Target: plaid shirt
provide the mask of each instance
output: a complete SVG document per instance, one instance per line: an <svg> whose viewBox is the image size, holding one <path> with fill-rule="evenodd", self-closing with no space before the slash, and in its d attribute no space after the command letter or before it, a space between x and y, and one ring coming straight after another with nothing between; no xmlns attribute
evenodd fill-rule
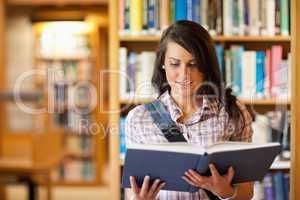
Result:
<svg viewBox="0 0 300 200"><path fill-rule="evenodd" d="M251 127L252 119L245 106L238 101L237 104L240 109L244 119L241 118L237 121L232 120L226 111L224 106L222 106L215 100L211 100L204 95L202 105L198 109L184 124L176 121L182 116L182 112L171 96L168 91L159 97L162 102L170 113L171 117L180 129L188 143L200 145L205 147L221 141L242 141L251 142L253 131ZM147 111L143 105L139 105L129 112L126 121L125 129L126 137L126 144L137 143L166 143L168 141L158 127L154 123L149 111ZM185 192L169 191L161 190L159 193L159 200L200 200L208 199L204 191L200 189L199 192L191 193Z"/></svg>

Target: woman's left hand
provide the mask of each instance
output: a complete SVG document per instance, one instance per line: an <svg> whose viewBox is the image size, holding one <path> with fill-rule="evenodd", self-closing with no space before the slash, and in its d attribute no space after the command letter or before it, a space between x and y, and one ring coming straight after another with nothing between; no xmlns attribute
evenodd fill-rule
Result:
<svg viewBox="0 0 300 200"><path fill-rule="evenodd" d="M190 184L197 187L211 191L211 192L220 197L225 198L232 196L234 193L234 189L231 185L231 181L232 181L234 175L234 171L232 167L229 168L227 174L225 175L220 175L219 173L213 164L210 164L209 167L211 172L211 176L207 177L208 176L201 176L200 174L193 170L188 170L182 178Z"/></svg>

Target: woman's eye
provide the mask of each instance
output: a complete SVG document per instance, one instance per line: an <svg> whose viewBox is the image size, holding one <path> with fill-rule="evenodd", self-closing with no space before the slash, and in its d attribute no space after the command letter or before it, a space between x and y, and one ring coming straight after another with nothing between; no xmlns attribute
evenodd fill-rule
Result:
<svg viewBox="0 0 300 200"><path fill-rule="evenodd" d="M189 66L190 67L194 68L195 67L198 65L195 63L190 63Z"/></svg>
<svg viewBox="0 0 300 200"><path fill-rule="evenodd" d="M170 63L170 66L176 67L180 65L179 63Z"/></svg>

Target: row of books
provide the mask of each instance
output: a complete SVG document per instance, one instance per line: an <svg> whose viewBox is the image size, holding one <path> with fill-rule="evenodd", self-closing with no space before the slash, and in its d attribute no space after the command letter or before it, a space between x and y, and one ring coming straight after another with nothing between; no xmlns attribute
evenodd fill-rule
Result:
<svg viewBox="0 0 300 200"><path fill-rule="evenodd" d="M154 66L155 56L156 56L155 52L149 51L144 51L139 54L135 52L128 52L127 48L121 47L119 50L119 70L120 83L119 81L120 95L121 99L140 98L150 98L157 95L151 85L151 80L153 72Z"/></svg>
<svg viewBox="0 0 300 200"><path fill-rule="evenodd" d="M88 136L84 136L80 137L77 135L68 135L65 139L65 147L66 151L72 156L73 154L75 158L76 156L83 157L88 157L92 155L94 150L94 146L93 137Z"/></svg>
<svg viewBox="0 0 300 200"><path fill-rule="evenodd" d="M281 172L277 172L275 173L271 173L267 174L261 182L255 182L254 187L254 195L252 199L253 200L288 200L289 198L289 187L290 175L286 173Z"/></svg>
<svg viewBox="0 0 300 200"><path fill-rule="evenodd" d="M37 68L44 70L47 72L47 76L49 77L51 81L60 82L69 82L71 83L79 81L86 81L91 80L92 76L92 66L93 68L91 61L87 59L71 60L54 60L56 59L50 60L51 59L47 60L43 60L38 62L38 64Z"/></svg>
<svg viewBox="0 0 300 200"><path fill-rule="evenodd" d="M207 29L211 34L216 35L289 35L290 31L290 0L202 0L119 0L119 26L120 34L154 34L158 33L172 23L179 20L189 20L197 22Z"/></svg>
<svg viewBox="0 0 300 200"><path fill-rule="evenodd" d="M87 35L79 34L75 34L71 32L57 32L49 30L49 32L47 29L43 31L38 39L38 43L39 47L38 50L37 55L42 58L54 58L77 57L87 57L89 56L91 52L89 46L89 41Z"/></svg>
<svg viewBox="0 0 300 200"><path fill-rule="evenodd" d="M95 178L95 167L93 162L89 160L80 160L76 159L66 158L61 165L58 170L55 170L52 176L54 180L73 181L93 181Z"/></svg>
<svg viewBox="0 0 300 200"><path fill-rule="evenodd" d="M89 114L79 113L73 110L67 110L62 113L58 113L53 116L53 120L55 125L62 127L63 127L68 131L76 133L79 135L88 135L90 134L89 131L90 124L92 123L92 116Z"/></svg>
<svg viewBox="0 0 300 200"><path fill-rule="evenodd" d="M279 45L274 45L269 49L260 51L246 50L244 46L240 45L232 45L229 49L225 49L220 44L216 45L216 50L223 78L227 86L232 87L235 94L241 98L250 99L276 98L286 100L290 99L291 89L291 58L289 53L286 60L283 59L283 48ZM156 93L151 85L151 80L155 59L155 52L144 51L140 53L132 52L128 52L127 48L121 47L119 51L120 87L120 95L121 99L143 98L148 98L155 97Z"/></svg>
<svg viewBox="0 0 300 200"><path fill-rule="evenodd" d="M284 110L276 110L274 111L270 111L263 115L259 114L257 114L256 113L255 120L252 125L254 133L253 136L253 142L259 142L263 143L272 142L278 142L281 144L282 150L279 159L284 160L290 160L290 148L291 126L291 118L290 111Z"/></svg>
<svg viewBox="0 0 300 200"><path fill-rule="evenodd" d="M87 82L75 85L64 84L66 83L62 82L54 84L53 91L54 94L50 96L49 101L49 105L53 106L52 110L56 113L61 113L68 109L78 110L76 111L78 112L85 113L89 113L93 110L96 96L92 93L90 84Z"/></svg>
<svg viewBox="0 0 300 200"><path fill-rule="evenodd" d="M217 45L217 52L220 65L226 84L232 87L236 95L246 99L267 98L280 98L286 100L290 98L291 92L291 58L289 53L286 60L283 59L283 48L279 45L274 45L269 49L260 51L246 50L244 46L240 45L234 45L225 51L221 45Z"/></svg>

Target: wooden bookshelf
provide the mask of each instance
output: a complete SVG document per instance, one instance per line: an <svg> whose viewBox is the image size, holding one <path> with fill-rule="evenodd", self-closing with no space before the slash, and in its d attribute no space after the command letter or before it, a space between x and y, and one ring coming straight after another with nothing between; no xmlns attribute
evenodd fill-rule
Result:
<svg viewBox="0 0 300 200"><path fill-rule="evenodd" d="M300 7L300 2L296 0L291 0L291 15L292 19L291 24L291 32L292 40L291 38L292 60L292 95L291 102L292 118L291 127L292 131L291 138L291 178L290 185L291 183L290 192L290 199L293 200L300 199L300 190L299 192L300 184L300 150L299 152L300 136L299 134L300 126L300 78L299 80L300 74L300 59L299 55L300 49L300 27L299 23L300 15L299 11Z"/></svg>
<svg viewBox="0 0 300 200"><path fill-rule="evenodd" d="M217 36L213 37L214 41L219 42L289 42L291 41L291 37L289 36ZM158 42L160 39L160 35L144 35L140 34L142 35L120 35L119 37L121 42Z"/></svg>
<svg viewBox="0 0 300 200"><path fill-rule="evenodd" d="M291 190L290 199L293 200L300 199L300 191L295 190L300 187L300 179L296 178L300 176L300 154L297 150L296 143L300 143L300 135L295 132L300 129L300 121L295 119L300 119L300 112L298 107L300 107L300 82L299 84L300 69L295 66L300 65L300 59L296 52L300 52L300 28L299 23L296 27L296 19L300 19L300 13L296 11L300 9L300 3L295 0L291 0L292 16L291 20L292 24L291 36L219 36L213 37L214 41L224 44L239 43L251 46L251 49L258 49L267 43L275 44L280 43L291 49L293 63L292 72L292 81L293 88L291 101L289 100L267 99L256 100L246 99L241 99L244 104L258 106L264 108L264 111L269 110L271 106L282 106L286 108L291 108L292 116L292 137L291 141L292 161L276 161L273 165L271 170L277 170L290 171L291 175ZM110 36L109 40L110 50L109 65L111 70L116 71L119 69L118 51L121 46L128 46L131 51L137 48L139 53L144 47L153 50L160 38L160 35L133 35L119 34L118 25L118 8L119 10L118 0L112 0L109 4L109 13L110 25L109 30ZM111 195L110 199L116 200L120 200L120 168L123 164L124 160L120 159L119 150L119 135L114 134L110 134L110 141L109 145L110 151L109 160L111 173L110 192ZM119 99L119 77L115 74L110 76L110 110L118 110L121 105L136 104L142 104L153 100L152 98L142 99ZM120 113L112 113L109 117L109 124L119 124Z"/></svg>

